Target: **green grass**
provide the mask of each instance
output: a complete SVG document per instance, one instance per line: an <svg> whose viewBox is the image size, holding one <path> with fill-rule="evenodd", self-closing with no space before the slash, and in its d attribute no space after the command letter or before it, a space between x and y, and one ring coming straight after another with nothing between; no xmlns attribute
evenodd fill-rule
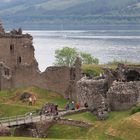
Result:
<svg viewBox="0 0 140 140"><path fill-rule="evenodd" d="M126 139L123 137L123 131L125 130L121 131L122 133L121 133L114 135L111 132L111 130L116 131L114 132L121 130L121 124L124 119L130 116L130 111L121 111L119 112L110 112L109 114L109 118L107 120L103 121L99 121L90 113L89 112L83 113L72 115L66 116L66 118L70 118L76 120L82 120L87 122L92 123L92 127L88 129L88 130L85 137L84 137L85 139L98 140L132 140L129 138ZM138 130L135 126L133 129L137 131L139 131ZM82 136L85 135L81 132L80 136L81 134ZM132 134L136 134L134 133L132 132ZM122 127L123 129L123 126Z"/></svg>
<svg viewBox="0 0 140 140"><path fill-rule="evenodd" d="M92 116L94 115L89 112L83 112L85 113L81 113L74 115L65 116L65 118L69 118L75 120L79 120L84 121L90 123L92 123L96 121L97 120L95 116Z"/></svg>
<svg viewBox="0 0 140 140"><path fill-rule="evenodd" d="M82 65L82 71L86 74L90 74L92 76L99 76L101 72L102 74L103 72L103 68L102 70L103 66L104 65L99 65L93 64L95 65Z"/></svg>
<svg viewBox="0 0 140 140"><path fill-rule="evenodd" d="M9 90L1 91L0 94L0 117L10 116L21 115L26 113L27 112L34 111L39 109L47 102L51 102L57 104L59 108L64 108L65 104L66 104L66 100L60 95L50 91L36 87L29 87L27 88L21 88ZM29 107L28 102L24 102L20 101L20 97L23 92L26 92L24 91L29 92L35 94L37 96L37 100L36 105L32 106L30 106Z"/></svg>
<svg viewBox="0 0 140 140"><path fill-rule="evenodd" d="M58 139L54 139L40 138L33 138L19 137L0 137L0 140L58 140ZM60 140L61 139L59 139L59 140Z"/></svg>
<svg viewBox="0 0 140 140"><path fill-rule="evenodd" d="M58 124L54 125L49 129L48 134L48 138L52 138L65 139L84 139L88 131L88 129L86 128L82 128L74 126L64 125L56 125Z"/></svg>
<svg viewBox="0 0 140 140"><path fill-rule="evenodd" d="M137 113L131 116L131 111L134 109L131 109L127 111L114 112L110 112L107 120L101 121L97 120L95 116L92 114L88 112L81 113L67 116L64 117L76 120L81 120L89 123L93 125L89 128L83 128L74 126L64 125L54 125L49 129L48 134L48 139L77 139L98 140L139 140L140 136L140 127L135 121L135 119L139 119L139 117ZM60 106L58 107L64 108L66 101L62 96L44 89L42 89L35 87L30 87L26 88L21 88L3 91L0 92L0 117L17 115L18 114L23 114L27 112L41 108L41 106L47 102L52 102L56 103ZM37 104L34 106L28 106L28 103L24 103L19 100L20 96L24 91L30 92L36 95L37 97ZM0 137L0 140L34 140L33 138L29 138L5 137ZM38 140L42 140L44 139L40 139ZM132 118L131 117L134 117L134 119Z"/></svg>

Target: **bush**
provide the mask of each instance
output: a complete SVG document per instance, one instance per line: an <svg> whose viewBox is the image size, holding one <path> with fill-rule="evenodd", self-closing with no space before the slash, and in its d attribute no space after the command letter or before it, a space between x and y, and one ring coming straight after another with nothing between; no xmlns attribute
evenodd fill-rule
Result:
<svg viewBox="0 0 140 140"><path fill-rule="evenodd" d="M85 75L91 75L89 76L95 77L100 75L100 73L103 73L102 66L98 65L83 65L82 68L83 73L87 74Z"/></svg>
<svg viewBox="0 0 140 140"><path fill-rule="evenodd" d="M140 106L136 106L132 108L130 112L130 115L132 115L138 112L140 112Z"/></svg>

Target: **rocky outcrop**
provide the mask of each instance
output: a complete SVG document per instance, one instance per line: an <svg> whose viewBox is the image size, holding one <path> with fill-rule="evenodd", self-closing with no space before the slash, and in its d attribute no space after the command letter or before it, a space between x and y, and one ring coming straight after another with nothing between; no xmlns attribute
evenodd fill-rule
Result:
<svg viewBox="0 0 140 140"><path fill-rule="evenodd" d="M0 136L11 136L11 133L9 128L7 127L0 127Z"/></svg>
<svg viewBox="0 0 140 140"><path fill-rule="evenodd" d="M41 121L37 123L28 124L20 126L15 129L14 136L18 136L22 137L20 136L27 137L34 137L39 138L37 137L42 138L46 138L47 136L47 130L55 123L52 121Z"/></svg>
<svg viewBox="0 0 140 140"><path fill-rule="evenodd" d="M139 91L139 86L138 86L140 82L118 82L114 81L112 85L107 94L107 98L111 108L111 110L122 110L127 109L131 107L137 103L139 97L140 89Z"/></svg>

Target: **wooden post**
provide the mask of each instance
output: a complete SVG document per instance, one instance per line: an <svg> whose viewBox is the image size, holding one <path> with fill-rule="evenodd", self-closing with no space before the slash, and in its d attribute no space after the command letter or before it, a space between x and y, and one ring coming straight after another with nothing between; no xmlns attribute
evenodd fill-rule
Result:
<svg viewBox="0 0 140 140"><path fill-rule="evenodd" d="M30 113L31 123L33 121L32 118L32 113Z"/></svg>
<svg viewBox="0 0 140 140"><path fill-rule="evenodd" d="M16 114L16 125L18 125L18 116Z"/></svg>
<svg viewBox="0 0 140 140"><path fill-rule="evenodd" d="M8 123L10 127L10 117L8 117Z"/></svg>
<svg viewBox="0 0 140 140"><path fill-rule="evenodd" d="M40 116L40 121L42 121L42 113Z"/></svg>
<svg viewBox="0 0 140 140"><path fill-rule="evenodd" d="M24 124L26 124L26 115L24 115Z"/></svg>

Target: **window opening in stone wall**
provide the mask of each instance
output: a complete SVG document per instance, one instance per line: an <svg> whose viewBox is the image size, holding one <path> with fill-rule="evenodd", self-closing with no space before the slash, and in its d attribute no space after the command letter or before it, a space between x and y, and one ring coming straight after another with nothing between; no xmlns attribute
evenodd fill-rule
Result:
<svg viewBox="0 0 140 140"><path fill-rule="evenodd" d="M9 69L5 68L4 71L5 76L9 76L10 74L10 73Z"/></svg>
<svg viewBox="0 0 140 140"><path fill-rule="evenodd" d="M75 72L75 71L72 67L70 70L70 80L75 80L76 77Z"/></svg>
<svg viewBox="0 0 140 140"><path fill-rule="evenodd" d="M21 57L18 57L18 63L21 63L22 59L21 61Z"/></svg>
<svg viewBox="0 0 140 140"><path fill-rule="evenodd" d="M10 46L10 52L14 53L14 45L12 43Z"/></svg>

